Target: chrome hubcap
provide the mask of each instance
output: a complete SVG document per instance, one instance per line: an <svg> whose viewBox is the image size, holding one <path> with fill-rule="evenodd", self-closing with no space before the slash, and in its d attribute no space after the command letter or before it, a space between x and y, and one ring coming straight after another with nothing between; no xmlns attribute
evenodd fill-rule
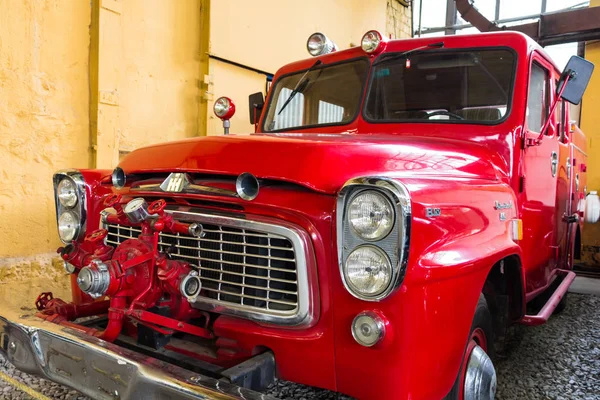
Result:
<svg viewBox="0 0 600 400"><path fill-rule="evenodd" d="M484 350L480 346L475 346L470 354L465 377L464 388L464 400L490 400L494 399L496 391L496 374L495 369L491 360Z"/></svg>

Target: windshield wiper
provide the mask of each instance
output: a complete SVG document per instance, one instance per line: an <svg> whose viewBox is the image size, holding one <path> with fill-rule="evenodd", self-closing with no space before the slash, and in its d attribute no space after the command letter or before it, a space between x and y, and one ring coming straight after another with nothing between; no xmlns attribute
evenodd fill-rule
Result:
<svg viewBox="0 0 600 400"><path fill-rule="evenodd" d="M302 76L297 83L287 99L286 100L277 114L280 115L281 113L289 104L296 95L298 93L303 91L307 86L310 80L306 79L308 74L314 70L315 68L324 63L320 60L317 60Z"/></svg>
<svg viewBox="0 0 600 400"><path fill-rule="evenodd" d="M444 48L444 42L438 42L434 43L419 47L400 53L383 53L378 59L373 62L373 66L377 65L385 61L394 60L404 58L412 54L418 53L429 49L438 48Z"/></svg>

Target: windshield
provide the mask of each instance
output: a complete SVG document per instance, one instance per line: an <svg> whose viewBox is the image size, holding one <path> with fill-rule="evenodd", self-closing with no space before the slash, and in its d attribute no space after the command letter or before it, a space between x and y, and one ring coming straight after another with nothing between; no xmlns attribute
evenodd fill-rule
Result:
<svg viewBox="0 0 600 400"><path fill-rule="evenodd" d="M508 113L515 69L515 57L512 51L502 49L490 49L486 50L437 51L412 55L387 61L383 59L373 68L372 77L365 108L365 119L373 121L450 122L494 123L503 119Z"/></svg>
<svg viewBox="0 0 600 400"><path fill-rule="evenodd" d="M264 127L266 132L312 126L329 125L333 124L340 125L348 123L356 118L360 106L363 89L369 64L366 59L362 59L328 66L317 66L308 72L304 71L285 76L277 81L266 117Z"/></svg>

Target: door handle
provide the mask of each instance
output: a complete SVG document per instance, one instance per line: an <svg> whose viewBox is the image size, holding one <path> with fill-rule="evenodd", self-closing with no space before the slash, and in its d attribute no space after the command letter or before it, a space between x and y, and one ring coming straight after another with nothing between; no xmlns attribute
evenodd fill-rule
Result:
<svg viewBox="0 0 600 400"><path fill-rule="evenodd" d="M551 154L551 169L552 177L555 177L557 173L558 167L558 156L557 152L553 151Z"/></svg>

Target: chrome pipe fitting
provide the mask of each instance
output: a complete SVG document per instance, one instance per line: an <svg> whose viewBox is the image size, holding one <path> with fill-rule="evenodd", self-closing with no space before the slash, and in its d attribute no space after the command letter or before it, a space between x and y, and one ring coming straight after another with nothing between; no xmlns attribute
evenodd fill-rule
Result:
<svg viewBox="0 0 600 400"><path fill-rule="evenodd" d="M188 233L192 236L197 238L201 238L205 236L203 225L198 223L193 223L189 225L188 229Z"/></svg>
<svg viewBox="0 0 600 400"><path fill-rule="evenodd" d="M77 283L80 289L91 297L94 298L98 298L104 296L108 289L110 284L110 273L106 264L98 260L93 260L89 266L84 267L81 269L77 278Z"/></svg>
<svg viewBox="0 0 600 400"><path fill-rule="evenodd" d="M202 289L202 283L199 276L198 272L194 270L184 277L180 285L180 291L183 296L191 303L195 302Z"/></svg>

